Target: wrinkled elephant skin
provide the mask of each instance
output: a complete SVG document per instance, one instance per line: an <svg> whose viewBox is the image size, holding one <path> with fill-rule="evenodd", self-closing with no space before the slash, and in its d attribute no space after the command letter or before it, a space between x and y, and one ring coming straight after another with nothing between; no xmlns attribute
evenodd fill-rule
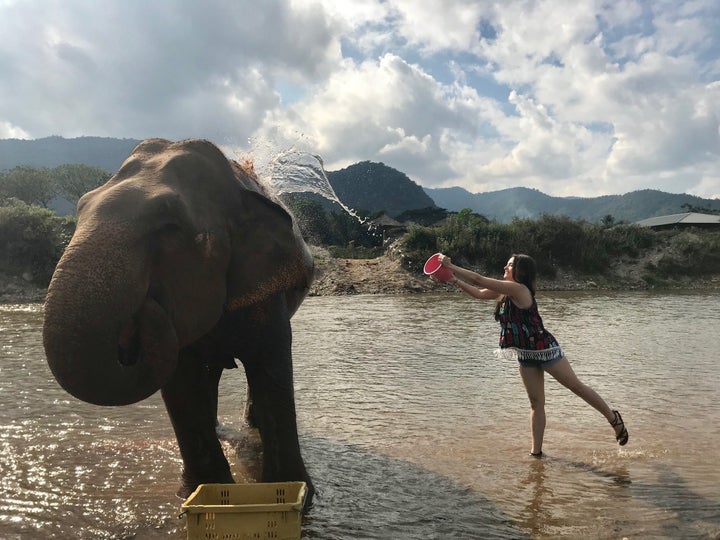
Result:
<svg viewBox="0 0 720 540"><path fill-rule="evenodd" d="M176 434L183 463L183 482L179 495L186 496L201 483L234 481L215 431L218 383L223 370L239 359L245 368L253 416L263 442L263 481L307 481L309 489L308 505L314 491L300 453L296 422L292 372L290 318L307 292L313 273L313 261L290 215L261 188L251 167L228 160L217 147L202 139L177 142L155 139L141 142L108 183L82 197L79 203L77 229L55 270L46 298L43 337L48 364L61 386L81 400L100 405L122 405L137 402L160 390Z"/></svg>

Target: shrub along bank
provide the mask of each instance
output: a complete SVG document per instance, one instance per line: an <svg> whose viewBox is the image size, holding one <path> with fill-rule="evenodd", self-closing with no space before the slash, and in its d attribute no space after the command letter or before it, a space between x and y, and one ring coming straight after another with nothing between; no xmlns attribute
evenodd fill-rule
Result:
<svg viewBox="0 0 720 540"><path fill-rule="evenodd" d="M432 254L439 251L450 254L458 264L495 276L512 253L526 253L534 257L538 264L539 278L551 281L563 275L589 276L609 282L624 279L623 269L633 267L633 281L649 287L677 286L694 279L705 280L720 275L720 232L695 228L656 231L631 225L596 225L566 217L546 215L537 220L517 219L509 224L498 224L467 210L449 216L439 224L432 226L414 225L390 247L393 258L399 259L404 269L413 274L421 275L423 262ZM74 231L75 221L74 217L59 217L50 210L14 199L6 199L0 209L0 273L10 276L18 276L38 287L46 287L56 264ZM318 243L317 228L302 231L310 243L323 245L333 256L346 259L374 257L384 252L382 247L372 245L376 240L361 239L355 225L336 219L332 237Z"/></svg>
<svg viewBox="0 0 720 540"><path fill-rule="evenodd" d="M527 253L537 261L539 276L547 280L556 279L560 270L576 275L594 276L608 281L626 277L622 266L632 266L637 274L634 280L655 287L669 286L694 278L706 279L720 274L720 231L692 228L658 231L629 224L611 225L596 225L562 216L545 215L536 220L518 219L509 224L498 224L466 210L447 218L442 225L431 227L412 227L395 248L403 259L406 268L419 273L426 258L438 251L451 255L458 264L494 275L504 266L509 256L514 253Z"/></svg>

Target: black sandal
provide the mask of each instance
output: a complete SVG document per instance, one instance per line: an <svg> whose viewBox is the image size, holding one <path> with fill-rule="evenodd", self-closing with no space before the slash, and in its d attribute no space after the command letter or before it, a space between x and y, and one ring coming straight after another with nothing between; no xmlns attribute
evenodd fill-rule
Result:
<svg viewBox="0 0 720 540"><path fill-rule="evenodd" d="M543 453L544 452L540 451L536 453L531 452L530 451L529 456L536 458L541 458L543 457Z"/></svg>
<svg viewBox="0 0 720 540"><path fill-rule="evenodd" d="M621 415L617 410L612 410L615 416L614 420L610 422L611 426L615 427L622 426L621 431L616 435L616 439L620 446L624 446L629 441L629 435L627 430L625 427L624 422Z"/></svg>

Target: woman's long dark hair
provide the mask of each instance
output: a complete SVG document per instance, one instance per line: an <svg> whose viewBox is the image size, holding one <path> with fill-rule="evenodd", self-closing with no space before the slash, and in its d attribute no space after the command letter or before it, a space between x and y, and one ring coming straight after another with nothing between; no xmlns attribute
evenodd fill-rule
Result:
<svg viewBox="0 0 720 540"><path fill-rule="evenodd" d="M514 280L527 286L534 298L536 292L535 287L536 276L537 272L536 268L536 264L533 258L524 254L513 254L513 270L512 274Z"/></svg>
<svg viewBox="0 0 720 540"><path fill-rule="evenodd" d="M512 276L515 281L528 287L534 299L536 291L535 286L536 275L537 273L536 264L533 258L524 254L512 254L513 261ZM499 314L500 308L506 296L502 294L498 299L494 314L496 320L499 320Z"/></svg>

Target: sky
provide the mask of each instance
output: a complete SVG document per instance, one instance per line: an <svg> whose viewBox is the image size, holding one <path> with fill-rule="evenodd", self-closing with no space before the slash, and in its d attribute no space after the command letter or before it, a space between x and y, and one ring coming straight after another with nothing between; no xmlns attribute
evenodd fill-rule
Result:
<svg viewBox="0 0 720 540"><path fill-rule="evenodd" d="M206 138L221 146L229 156L267 160L268 155L290 149L321 155L327 170L337 170L360 161L382 162L403 172L419 185L430 188L460 186L474 193L524 186L555 196L593 197L649 189L720 199L720 1L716 0L137 0L0 0L0 139L93 136L128 138Z"/></svg>

